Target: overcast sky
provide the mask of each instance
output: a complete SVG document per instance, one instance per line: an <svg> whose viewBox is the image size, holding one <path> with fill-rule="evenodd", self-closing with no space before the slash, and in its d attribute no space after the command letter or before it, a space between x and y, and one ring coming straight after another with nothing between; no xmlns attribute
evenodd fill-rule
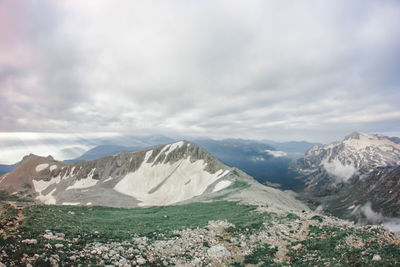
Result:
<svg viewBox="0 0 400 267"><path fill-rule="evenodd" d="M238 137L251 139L304 140L326 142L342 139L346 134L355 130L370 133L400 134L400 1L333 0L315 1L231 1L201 0L161 1L40 1L0 0L0 132L51 132L64 133L113 132L135 134L152 134L221 137Z"/></svg>

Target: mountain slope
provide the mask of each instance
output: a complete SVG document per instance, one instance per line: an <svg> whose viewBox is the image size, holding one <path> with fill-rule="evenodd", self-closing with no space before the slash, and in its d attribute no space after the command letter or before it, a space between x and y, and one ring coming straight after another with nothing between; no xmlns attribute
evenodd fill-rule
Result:
<svg viewBox="0 0 400 267"><path fill-rule="evenodd" d="M44 158L33 155L27 156L11 173L1 176L0 188L10 193L21 192L25 195L29 194L42 203L50 204L97 205L120 207L128 207L164 205L194 201L211 200L215 197L219 198L243 200L254 203L259 202L290 208L305 209L304 205L281 191L263 186L239 170L228 167L220 162L213 156L195 144L185 141L180 141L148 150L131 153L122 152L110 157L105 157L94 161L82 162L70 165L63 162L56 161L51 157Z"/></svg>
<svg viewBox="0 0 400 267"><path fill-rule="evenodd" d="M340 217L353 218L360 218L366 215L357 211L356 209L371 203L374 210L380 212L385 216L400 216L400 197L398 193L400 189L399 182L400 142L395 138L391 138L380 135L364 134L355 132L349 135L341 142L337 142L324 146L316 146L307 151L304 158L297 160L293 165L307 185L302 197L317 205L321 204L324 209Z"/></svg>
<svg viewBox="0 0 400 267"><path fill-rule="evenodd" d="M280 185L282 189L298 189L304 185L301 181L294 179L295 174L288 169L291 159L285 156L285 152L278 151L273 147L264 143L252 140L234 139L215 140L206 138L193 139L194 142L204 148L225 164L231 167L236 167L242 170L254 178L261 183L270 182ZM139 146L131 147L127 146L105 145L100 145L88 151L78 158L65 161L67 163L75 163L84 160L93 160L101 157L114 155L119 151L125 151L129 152L136 151L147 148L152 146Z"/></svg>

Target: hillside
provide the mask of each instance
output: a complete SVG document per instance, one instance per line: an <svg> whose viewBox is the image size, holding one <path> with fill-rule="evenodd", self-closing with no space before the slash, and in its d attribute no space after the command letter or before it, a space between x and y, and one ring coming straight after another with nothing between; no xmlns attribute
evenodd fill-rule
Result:
<svg viewBox="0 0 400 267"><path fill-rule="evenodd" d="M0 188L8 192L24 196L29 196L45 204L84 205L98 205L116 207L130 207L163 205L211 199L217 197L221 199L232 199L247 200L253 203L261 202L277 205L283 208L287 207L305 209L304 205L283 192L260 184L240 170L226 166L205 150L193 143L185 141L181 141L164 145L156 148L137 152L121 152L113 156L100 158L96 160L72 164L56 161L51 157L40 157L33 155L26 156L19 165L11 172L1 177Z"/></svg>
<svg viewBox="0 0 400 267"><path fill-rule="evenodd" d="M173 206L130 209L103 207L44 205L32 205L28 203L0 202L0 251L0 262L9 266L31 264L35 266L79 265L148 266L346 266L396 266L400 264L399 236L380 226L356 226L348 222L325 216L318 215L309 211L277 209L267 204L259 205L244 205L236 202L214 201Z"/></svg>

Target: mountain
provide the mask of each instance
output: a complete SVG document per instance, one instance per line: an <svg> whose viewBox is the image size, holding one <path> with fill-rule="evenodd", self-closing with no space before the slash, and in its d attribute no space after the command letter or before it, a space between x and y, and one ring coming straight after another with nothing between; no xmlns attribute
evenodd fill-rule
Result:
<svg viewBox="0 0 400 267"><path fill-rule="evenodd" d="M0 164L0 174L1 174L12 171L15 167L17 164L8 165L2 164Z"/></svg>
<svg viewBox="0 0 400 267"><path fill-rule="evenodd" d="M302 197L315 205L321 205L324 209L338 216L359 219L366 216L366 212L357 212L357 209L366 205L371 205L372 209L379 212L384 216L400 216L400 198L398 194L399 184L400 144L399 139L376 134L366 134L355 132L345 137L343 141L329 144L325 146L315 146L308 150L303 158L296 160L292 167L299 173L300 177L307 184Z"/></svg>
<svg viewBox="0 0 400 267"><path fill-rule="evenodd" d="M10 193L0 192L0 241L2 249L0 256L0 266L79 266L269 266L398 266L400 262L399 235L384 226L360 226L334 217L317 214L284 192L262 185L240 170L226 166L205 150L192 142L179 141L150 149L134 152L122 152L95 160L69 164L55 160L51 157L26 156L12 172L0 176L0 188ZM393 181L398 174L398 169L387 170L384 166L385 175ZM355 209L374 215L368 203ZM371 178L375 184L380 184L380 179ZM386 188L394 184L385 183ZM23 200L17 196L27 196ZM30 202L28 195L35 200Z"/></svg>
<svg viewBox="0 0 400 267"><path fill-rule="evenodd" d="M294 158L299 158L303 157L306 152L312 147L318 145L318 146L322 146L322 144L318 143L314 143L303 141L297 141L281 142L277 142L269 140L263 140L260 142L262 142L271 146L278 150L283 152L285 153L287 157Z"/></svg>
<svg viewBox="0 0 400 267"><path fill-rule="evenodd" d="M372 171L360 177L358 176L351 180L350 184L343 187L337 195L325 204L325 209L331 211L333 214L350 219L354 217L358 218L367 222L371 222L378 225L389 218L400 218L400 166L395 167L379 167ZM337 201L338 198L342 201Z"/></svg>
<svg viewBox="0 0 400 267"><path fill-rule="evenodd" d="M229 166L236 167L244 171L261 183L265 183L267 182L277 184L283 189L299 189L303 187L302 181L294 178L296 174L289 169L289 165L292 159L286 156L286 154L267 144L255 140L233 139L214 140L202 138L204 139L195 139L194 141L209 151L220 160Z"/></svg>
<svg viewBox="0 0 400 267"><path fill-rule="evenodd" d="M242 170L254 178L261 183L271 182L278 185L283 189L297 189L302 188L303 184L300 180L294 179L295 175L288 167L292 158L286 157L286 153L277 150L273 147L267 144L258 141L239 139L231 139L215 140L207 138L193 138L192 141L204 148L225 164L231 167L236 167ZM79 157L74 159L64 161L67 163L75 163L84 160L93 160L101 157L113 155L120 151L132 152L151 147L150 145L146 145L132 147L115 145L100 145L91 149ZM149 144L161 138L161 137L147 140Z"/></svg>
<svg viewBox="0 0 400 267"><path fill-rule="evenodd" d="M96 160L69 164L55 160L51 157L40 157L32 154L24 158L13 171L0 177L0 189L5 190L9 193L30 196L45 204L84 205L97 205L117 207L160 206L204 200L221 199L235 199L247 201L254 203L267 203L283 208L292 208L305 209L304 205L282 191L267 187L260 184L240 170L226 166L205 150L193 143L185 141L181 141L150 149L132 153L126 152L121 152L113 156L105 157Z"/></svg>

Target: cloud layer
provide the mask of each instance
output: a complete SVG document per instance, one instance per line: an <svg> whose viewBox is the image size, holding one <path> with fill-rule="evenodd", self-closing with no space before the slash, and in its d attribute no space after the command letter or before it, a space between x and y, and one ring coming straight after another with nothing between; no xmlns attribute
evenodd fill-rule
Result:
<svg viewBox="0 0 400 267"><path fill-rule="evenodd" d="M281 1L141 1L39 1L5 0L0 3L0 131L92 132L90 131L153 134L207 135L213 137L235 137L296 140L304 139L324 142L342 138L345 134L354 130L369 132L400 132L400 75L400 3L396 1L346 1L342 0L297 2Z"/></svg>

